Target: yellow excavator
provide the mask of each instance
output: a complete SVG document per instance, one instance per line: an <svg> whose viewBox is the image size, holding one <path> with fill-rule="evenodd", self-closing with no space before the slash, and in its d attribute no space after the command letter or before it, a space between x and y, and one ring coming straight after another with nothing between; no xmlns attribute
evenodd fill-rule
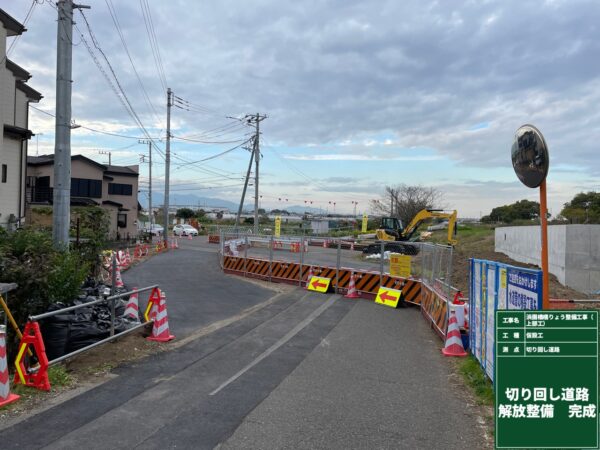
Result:
<svg viewBox="0 0 600 450"><path fill-rule="evenodd" d="M407 244L401 244L402 241L407 241L414 242L420 240L420 235L414 235L423 221L434 218L448 219L448 245L455 245L457 242L456 237L456 231L457 211L446 212L441 210L427 209L423 209L416 214L407 227L403 227L402 223L398 218L392 217L382 217L380 227L376 232L377 241L364 247L362 251L365 254L373 254L381 252L381 243L384 242L384 251L388 251L405 254L418 254L418 247Z"/></svg>

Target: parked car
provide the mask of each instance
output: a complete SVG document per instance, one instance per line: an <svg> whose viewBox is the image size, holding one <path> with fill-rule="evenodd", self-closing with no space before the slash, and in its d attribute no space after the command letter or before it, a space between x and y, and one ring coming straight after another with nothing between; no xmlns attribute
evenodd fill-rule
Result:
<svg viewBox="0 0 600 450"><path fill-rule="evenodd" d="M173 233L178 236L189 236L187 235L197 236L199 233L197 229L192 226L188 224L178 224L173 227Z"/></svg>
<svg viewBox="0 0 600 450"><path fill-rule="evenodd" d="M164 231L164 229L162 226L157 224L153 224L152 226L149 226L145 228L145 231L148 232L153 235L156 236L162 235Z"/></svg>

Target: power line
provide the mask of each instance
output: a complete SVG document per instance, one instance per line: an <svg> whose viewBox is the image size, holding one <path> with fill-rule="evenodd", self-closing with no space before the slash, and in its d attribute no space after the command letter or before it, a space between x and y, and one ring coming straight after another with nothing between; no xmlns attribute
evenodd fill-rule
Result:
<svg viewBox="0 0 600 450"><path fill-rule="evenodd" d="M33 14L36 5L43 4L43 0L33 0L22 24L24 29L31 18ZM5 57L3 58L2 63L4 62L15 48L18 41L22 34L18 34L14 39L9 47L6 51Z"/></svg>
<svg viewBox="0 0 600 450"><path fill-rule="evenodd" d="M78 27L76 27L81 36L82 41L96 65L101 72L128 113L147 139L152 139L132 105L127 96L112 66L105 53L100 46L84 13L80 9L80 12L83 18L94 47L100 52L114 79L116 87L98 60L93 50ZM154 142L152 144L159 154L164 157L164 153Z"/></svg>
<svg viewBox="0 0 600 450"><path fill-rule="evenodd" d="M114 5L112 4L112 0L105 0L107 6L113 22L119 36L124 49L130 62L136 77L139 85L145 98L147 104L155 115L155 119L160 122L158 115L154 106L151 101L143 83L135 65L132 58L130 53L120 26Z"/></svg>
<svg viewBox="0 0 600 450"><path fill-rule="evenodd" d="M159 47L157 41L153 23L150 9L146 0L140 0L140 4L142 11L143 18L151 49L158 75L163 91L167 91L167 83Z"/></svg>
<svg viewBox="0 0 600 450"><path fill-rule="evenodd" d="M180 136L172 135L172 138L188 142L207 144L229 144L243 142L248 142L241 139L232 140L226 141L206 141L193 139L185 138Z"/></svg>
<svg viewBox="0 0 600 450"><path fill-rule="evenodd" d="M92 128L81 124L77 124L78 127L85 129L92 132L97 133L103 134L116 137L131 139L143 139L146 137L140 137L124 135L105 131ZM55 117L55 114L49 112L41 109L31 104L30 103L29 107L51 117ZM158 140L160 138L153 138Z"/></svg>

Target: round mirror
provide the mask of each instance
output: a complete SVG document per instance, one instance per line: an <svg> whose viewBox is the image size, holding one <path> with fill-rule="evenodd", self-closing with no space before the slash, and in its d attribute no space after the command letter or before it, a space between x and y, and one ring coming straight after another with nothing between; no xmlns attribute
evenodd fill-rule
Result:
<svg viewBox="0 0 600 450"><path fill-rule="evenodd" d="M546 177L549 169L549 155L547 146L544 138L541 132L535 127L531 125L523 125L517 130L511 152L512 164L517 176L522 183L531 188L539 187Z"/></svg>

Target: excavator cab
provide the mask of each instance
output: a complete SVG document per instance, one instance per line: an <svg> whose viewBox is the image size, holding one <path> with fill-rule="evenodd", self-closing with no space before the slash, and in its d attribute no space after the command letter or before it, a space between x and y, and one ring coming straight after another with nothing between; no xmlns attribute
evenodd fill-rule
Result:
<svg viewBox="0 0 600 450"><path fill-rule="evenodd" d="M403 227L402 223L399 219L392 217L383 217L381 220L381 224L379 229L377 231L377 238L381 240L391 241L395 241L400 240L403 231Z"/></svg>

